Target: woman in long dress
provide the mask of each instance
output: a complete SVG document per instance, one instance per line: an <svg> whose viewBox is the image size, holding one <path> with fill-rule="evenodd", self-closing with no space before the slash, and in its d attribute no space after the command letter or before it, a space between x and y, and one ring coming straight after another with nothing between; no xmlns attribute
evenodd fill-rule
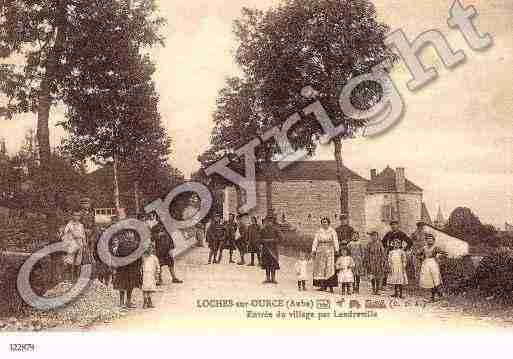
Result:
<svg viewBox="0 0 513 359"><path fill-rule="evenodd" d="M273 283L271 284L277 284L276 277L276 271L280 270L279 253L279 246L282 239L282 235L276 224L273 216L267 216L265 220L264 225L260 233L261 252L260 259L260 265L262 269L266 271L266 279L263 284Z"/></svg>
<svg viewBox="0 0 513 359"><path fill-rule="evenodd" d="M426 233L426 246L423 248L422 253L424 260L421 267L420 274L419 284L421 288L427 289L431 289L431 301L434 302L437 294L442 299L442 294L440 289L442 284L442 280L439 265L436 259L438 255L445 253L435 246L435 238L433 233Z"/></svg>
<svg viewBox="0 0 513 359"><path fill-rule="evenodd" d="M142 283L141 268L141 258L125 266L116 268L116 273L114 277L113 285L115 290L119 290L120 294L120 307L135 308L135 306L132 301L132 295L133 289L141 287ZM136 233L131 231L123 231L116 235L115 239L117 244L115 254L119 257L126 257L130 255L138 248L140 239Z"/></svg>
<svg viewBox="0 0 513 359"><path fill-rule="evenodd" d="M333 287L339 286L335 270L335 255L339 250L339 245L337 233L330 225L330 220L324 217L321 221L321 227L315 235L312 247L312 255L314 259L313 264L313 286L318 287L320 291L324 291L329 287L331 292L333 292Z"/></svg>

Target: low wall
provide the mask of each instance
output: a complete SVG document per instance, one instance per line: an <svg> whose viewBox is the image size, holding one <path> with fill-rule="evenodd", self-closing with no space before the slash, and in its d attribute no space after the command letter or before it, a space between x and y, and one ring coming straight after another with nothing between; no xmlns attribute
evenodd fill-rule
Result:
<svg viewBox="0 0 513 359"><path fill-rule="evenodd" d="M22 265L29 256L29 254L12 252L2 252L0 255L0 310L0 316L16 314L22 313L26 307L19 295L16 284L17 276ZM48 275L55 272L55 267L52 263L53 258L45 258L38 262L33 271L30 280L33 289L37 294L42 295L49 289L55 286L58 282L54 278L58 276Z"/></svg>

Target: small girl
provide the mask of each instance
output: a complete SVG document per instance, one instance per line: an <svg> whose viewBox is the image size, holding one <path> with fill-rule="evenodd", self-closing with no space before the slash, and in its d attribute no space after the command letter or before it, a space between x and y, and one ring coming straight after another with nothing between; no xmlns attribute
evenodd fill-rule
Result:
<svg viewBox="0 0 513 359"><path fill-rule="evenodd" d="M361 276L365 275L364 270L363 260L364 254L364 249L362 244L359 240L359 232L354 232L352 237L352 241L348 243L347 247L349 250L355 264L354 271L353 269L354 274L353 293L359 294L360 290L360 282Z"/></svg>
<svg viewBox="0 0 513 359"><path fill-rule="evenodd" d="M160 272L160 266L159 262L157 258L154 254L154 248L153 244L149 244L143 255L142 260L142 288L144 301L143 308L154 308L152 301L151 293L156 292L157 290L157 280L159 276Z"/></svg>
<svg viewBox="0 0 513 359"><path fill-rule="evenodd" d="M403 298L403 286L408 284L406 269L407 261L406 254L402 247L402 242L397 239L392 242L393 249L390 251L388 261L389 265L388 284L394 285L394 295L391 297L398 298Z"/></svg>
<svg viewBox="0 0 513 359"><path fill-rule="evenodd" d="M338 275L338 281L341 287L341 294L344 296L347 290L347 294L351 294L351 287L354 282L353 268L355 267L355 263L353 259L350 255L350 253L347 247L343 247L340 251L341 255L337 260L336 265L336 269L339 270Z"/></svg>
<svg viewBox="0 0 513 359"><path fill-rule="evenodd" d="M437 294L441 299L443 296L440 289L442 284L442 280L439 265L436 259L438 255L445 253L435 246L435 238L433 233L426 233L426 246L423 248L422 253L424 260L421 267L419 283L421 288L427 289L431 289L431 302L435 302Z"/></svg>
<svg viewBox="0 0 513 359"><path fill-rule="evenodd" d="M308 276L307 271L308 260L307 260L305 251L301 249L299 252L299 258L296 263L295 266L295 271L297 276L298 286L298 290L301 291L301 290L306 291L306 281Z"/></svg>

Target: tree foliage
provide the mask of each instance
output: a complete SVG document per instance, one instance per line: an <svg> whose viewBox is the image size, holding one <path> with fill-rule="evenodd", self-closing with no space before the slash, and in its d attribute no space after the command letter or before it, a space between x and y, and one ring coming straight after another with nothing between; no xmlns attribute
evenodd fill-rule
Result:
<svg viewBox="0 0 513 359"><path fill-rule="evenodd" d="M495 235L497 232L496 228L492 225L486 224L482 224L479 218L474 214L470 208L464 207L459 207L454 209L449 218L444 228L447 233L456 237L468 240L481 241L479 240L487 239Z"/></svg>
<svg viewBox="0 0 513 359"><path fill-rule="evenodd" d="M284 123L289 116L300 111L313 100L319 100L327 111L335 125L345 124L347 131L332 139L340 186L345 187L341 140L355 135L360 127L365 126L365 120L349 118L340 108L339 97L344 86L352 79L360 75L370 73L375 66L385 63L390 65L397 57L384 43L389 27L377 20L375 8L371 2L366 0L351 1L347 0L288 0L266 11L244 8L241 16L234 24L234 31L239 43L234 57L243 71L243 79L229 82L227 88L220 93L217 110L214 117L216 125L212 138L213 149L204 156L209 157L219 147L232 148L234 140L245 139L246 129L267 128ZM289 133L293 146L302 148L311 154L315 151L322 129L319 123L311 118L300 122ZM367 81L359 85L350 97L353 105L363 111L371 107L382 97L383 90L379 84ZM247 96L240 84L251 84L253 101L237 100L235 110L226 105L227 95L236 94L235 98ZM347 198L341 198L342 210L347 209ZM230 123L224 118L241 116L241 120L232 119ZM303 90L307 86L312 90L307 97ZM231 130L225 128L228 123ZM250 115L251 110L257 114Z"/></svg>
<svg viewBox="0 0 513 359"><path fill-rule="evenodd" d="M309 101L302 96L301 90L308 85L315 90L315 97L321 101L330 114L333 120L339 123L344 122L349 131L341 136L348 136L364 125L364 121L348 118L339 107L339 97L342 89L350 79L362 74L370 73L374 66L395 60L395 56L391 50L385 46L384 41L389 28L385 24L378 22L374 5L370 1L324 0L287 0L280 6L271 9L265 13L258 10L244 9L242 17L235 24L235 32L239 40L239 46L236 53L236 59L246 75L259 83L260 95L265 108L283 118L293 111L299 110ZM380 88L368 83L364 86L370 92L376 92L375 96L365 96L365 91L356 92L354 102L361 107L368 107L379 95ZM311 122L310 134L317 134L320 128ZM310 141L311 136L305 136Z"/></svg>
<svg viewBox="0 0 513 359"><path fill-rule="evenodd" d="M0 66L1 86L0 91L9 99L3 110L6 118L13 118L14 113L35 112L38 116L38 139L43 176L50 177L51 170L46 166L50 157L48 121L51 107L58 103L65 104L67 111L66 121L61 123L70 134L69 141L65 143L64 151L80 159L90 157L98 161L105 160L115 154L124 159L131 157L135 160L145 159L145 170L140 173L148 174L148 168L157 161L161 166L166 166L163 159L169 152L170 142L161 126L157 108L158 100L151 77L154 71L153 64L143 52L144 48L161 44L163 39L159 32L164 20L157 16L156 0L5 0L0 19L5 30L0 33L0 55L5 58L14 58L13 64ZM51 178L47 178L47 192L54 192ZM50 193L48 201L53 201Z"/></svg>

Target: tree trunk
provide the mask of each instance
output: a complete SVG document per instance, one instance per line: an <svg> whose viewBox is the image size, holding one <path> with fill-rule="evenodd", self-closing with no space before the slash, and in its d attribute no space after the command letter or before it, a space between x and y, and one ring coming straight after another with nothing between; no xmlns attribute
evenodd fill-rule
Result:
<svg viewBox="0 0 513 359"><path fill-rule="evenodd" d="M65 37L65 8L63 4L58 11L58 26L55 30L55 42L53 46L49 51L47 60L45 66L45 72L42 78L39 90L38 102L37 135L39 150L41 188L43 192L43 209L47 217L48 233L50 240L56 240L57 231L56 194L55 186L53 186L53 178L51 162L51 152L49 134L49 121L52 102L51 87L58 69L59 59L64 47Z"/></svg>
<svg viewBox="0 0 513 359"><path fill-rule="evenodd" d="M139 217L140 213L140 202L139 189L139 185L138 181L135 181L134 184L134 190L136 213L137 217Z"/></svg>
<svg viewBox="0 0 513 359"><path fill-rule="evenodd" d="M120 194L118 176L118 163L117 156L114 155L113 169L114 181L114 200L117 213L119 217L121 214Z"/></svg>
<svg viewBox="0 0 513 359"><path fill-rule="evenodd" d="M265 174L266 196L266 212L267 216L273 216L274 214L274 210L272 202L272 174L270 173L272 164L271 160L267 160L266 163Z"/></svg>
<svg viewBox="0 0 513 359"><path fill-rule="evenodd" d="M51 242L58 240L57 236L58 230L56 196L56 191L53 178L51 162L51 152L49 134L49 122L52 100L51 87L58 70L58 64L60 60L60 55L64 49L65 35L65 20L66 10L65 6L62 2L57 13L58 18L54 45L49 51L45 67L45 72L41 80L38 98L37 121L37 138L39 150L40 172L40 177L41 189L43 193L43 201L42 206L46 216L48 236ZM62 279L59 272L57 256L52 255L50 261L50 274L51 280L59 282Z"/></svg>
<svg viewBox="0 0 513 359"><path fill-rule="evenodd" d="M347 180L344 173L344 168L342 156L342 142L341 138L336 138L333 140L334 146L334 155L337 167L337 178L340 188L340 203L341 213L344 214L349 215L348 210L348 191Z"/></svg>

